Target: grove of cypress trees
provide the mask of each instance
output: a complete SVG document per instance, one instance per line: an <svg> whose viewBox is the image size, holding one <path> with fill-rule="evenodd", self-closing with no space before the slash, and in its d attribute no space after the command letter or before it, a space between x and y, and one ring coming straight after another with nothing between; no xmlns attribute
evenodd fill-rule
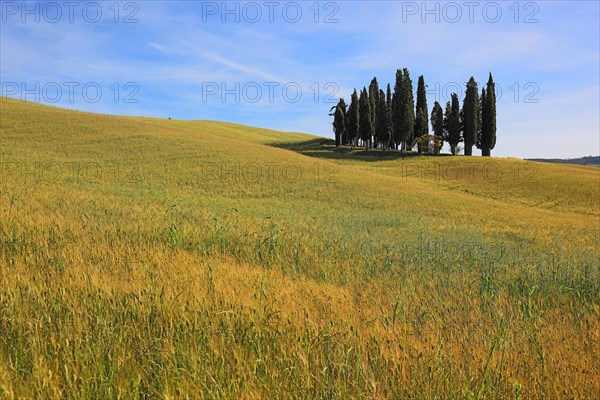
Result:
<svg viewBox="0 0 600 400"><path fill-rule="evenodd" d="M457 93L453 93L445 109L436 101L430 115L427 108L426 87L423 75L419 75L416 94L416 106L413 85L408 68L396 69L395 81L393 91L388 83L385 91L380 87L376 77L373 77L368 87L363 86L359 93L354 89L349 107L341 98L332 116L340 109L340 114L334 120L334 132L342 131L336 137L336 145L357 145L359 140L363 143L366 149L380 147L397 149L400 145L402 152L411 151L416 143L420 143L420 152L427 150L424 140L429 140L428 144L434 143L434 149L437 155L444 142L449 142L452 155L457 155L458 143L465 141L464 154L471 157L473 145L481 149L483 156L490 156L496 142L496 103L495 86L491 72L485 88L478 95L478 84L472 75L466 85L466 90L461 109ZM434 137L429 135L429 122L431 122Z"/></svg>

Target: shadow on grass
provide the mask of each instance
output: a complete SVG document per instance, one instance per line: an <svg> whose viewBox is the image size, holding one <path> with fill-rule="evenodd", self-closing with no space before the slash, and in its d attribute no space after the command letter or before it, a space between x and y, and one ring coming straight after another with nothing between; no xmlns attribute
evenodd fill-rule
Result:
<svg viewBox="0 0 600 400"><path fill-rule="evenodd" d="M367 151L362 147L355 147L345 146L335 147L335 140L324 138L318 138L300 142L278 143L271 143L270 146L281 148L293 151L312 157L325 159L352 160L356 160L370 162L398 159L413 158L421 155L416 152L412 152L402 153L398 150L391 150L371 149ZM438 156L446 156L446 154L441 154Z"/></svg>

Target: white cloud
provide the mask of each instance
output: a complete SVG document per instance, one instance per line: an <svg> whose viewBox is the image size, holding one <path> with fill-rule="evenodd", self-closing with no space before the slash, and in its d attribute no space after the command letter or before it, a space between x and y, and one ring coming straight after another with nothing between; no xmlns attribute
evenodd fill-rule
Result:
<svg viewBox="0 0 600 400"><path fill-rule="evenodd" d="M163 53L166 53L167 51L164 47L159 44L152 42L148 42L148 45L158 50Z"/></svg>

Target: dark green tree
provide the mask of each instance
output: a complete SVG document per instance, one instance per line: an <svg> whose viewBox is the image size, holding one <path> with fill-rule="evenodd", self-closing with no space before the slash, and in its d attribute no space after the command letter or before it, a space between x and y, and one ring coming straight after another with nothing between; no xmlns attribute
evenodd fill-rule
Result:
<svg viewBox="0 0 600 400"><path fill-rule="evenodd" d="M364 86L361 92L359 100L359 118L360 122L359 127L359 134L362 141L367 151L369 148L369 142L373 135L373 123L371 117L371 108L367 90Z"/></svg>
<svg viewBox="0 0 600 400"><path fill-rule="evenodd" d="M393 146L394 140L394 128L392 125L393 119L393 115L392 117L393 112L392 108L393 104L392 90L388 82L387 90L385 96L385 104L387 108L388 119L389 135L388 142L384 145L390 148Z"/></svg>
<svg viewBox="0 0 600 400"><path fill-rule="evenodd" d="M413 87L408 68L403 68L403 77L402 81L403 85L401 96L400 107L401 112L400 119L402 147L402 151L411 150L414 137L415 113L415 108L413 92Z"/></svg>
<svg viewBox="0 0 600 400"><path fill-rule="evenodd" d="M434 104L431 115L431 122L433 133L436 136L443 137L444 133L444 117L443 110L439 102L435 101Z"/></svg>
<svg viewBox="0 0 600 400"><path fill-rule="evenodd" d="M394 148L395 146L396 150L402 141L402 116L403 112L402 101L402 95L404 88L404 77L402 69L397 69L393 95L392 102L392 128Z"/></svg>
<svg viewBox="0 0 600 400"><path fill-rule="evenodd" d="M344 99L340 98L339 103L330 110L335 110L332 115L334 116L333 126L333 130L335 135L335 146L338 147L342 144L346 136L345 119L346 109L346 105Z"/></svg>
<svg viewBox="0 0 600 400"><path fill-rule="evenodd" d="M443 124L443 133L442 137L445 142L449 142L449 121L451 117L452 111L451 106L451 102L447 101L444 109Z"/></svg>
<svg viewBox="0 0 600 400"><path fill-rule="evenodd" d="M378 104L376 109L377 113L377 122L375 126L377 127L378 131L375 136L376 136L378 141L377 145L384 149L388 146L390 137L389 112L386 101L386 95L384 91L380 90L378 97Z"/></svg>
<svg viewBox="0 0 600 400"><path fill-rule="evenodd" d="M479 95L477 83L473 77L471 77L467 84L464 101L463 102L463 121L462 125L463 129L464 145L464 153L467 157L472 155L472 147L478 143L479 123Z"/></svg>
<svg viewBox="0 0 600 400"><path fill-rule="evenodd" d="M393 133L392 117L393 112L392 108L393 104L393 100L390 83L387 84L386 99L386 108L388 119L388 131L389 129L388 137L388 141L383 145L389 148L392 148L394 142Z"/></svg>
<svg viewBox="0 0 600 400"><path fill-rule="evenodd" d="M341 140L342 144L346 142L347 142L347 135L345 125L346 127L347 121L347 112L348 106L345 102L344 98L340 98L339 106L341 107L343 113L344 121L344 128L343 133L341 137Z"/></svg>
<svg viewBox="0 0 600 400"><path fill-rule="evenodd" d="M418 153L420 154L428 151L428 147L430 139L428 133L418 136L416 136L412 143L413 148L416 143L419 143L418 149ZM420 126L429 125L425 114L422 109L419 109L416 115L415 125L419 124Z"/></svg>
<svg viewBox="0 0 600 400"><path fill-rule="evenodd" d="M368 91L369 99L371 110L371 118L373 125L373 139L369 141L371 145L376 145L379 141L377 135L379 131L377 127L378 121L378 115L377 108L379 104L379 91L380 91L377 79L374 76L370 83Z"/></svg>
<svg viewBox="0 0 600 400"><path fill-rule="evenodd" d="M477 140L476 145L478 149L481 149L481 142L482 134L485 129L484 124L485 126L485 121L484 117L485 111L485 99L486 95L485 88L482 88L481 95L479 99L479 105L480 103L479 112L479 123Z"/></svg>
<svg viewBox="0 0 600 400"><path fill-rule="evenodd" d="M444 117L444 131L443 140L449 143L452 155L456 155L457 146L461 142L460 119L460 106L457 94L452 92L451 101L447 102Z"/></svg>
<svg viewBox="0 0 600 400"><path fill-rule="evenodd" d="M480 148L482 152L482 156L490 156L491 152L494 148L496 143L496 104L495 85L493 80L491 72L486 86L486 90L482 92L482 124L481 135L478 148Z"/></svg>
<svg viewBox="0 0 600 400"><path fill-rule="evenodd" d="M345 126L346 130L346 136L347 142L344 144L355 146L358 139L359 133L359 101L358 94L355 88L351 96L351 102L348 108L346 115L346 122Z"/></svg>
<svg viewBox="0 0 600 400"><path fill-rule="evenodd" d="M485 93L485 88L481 88L481 94L479 98L478 120L479 122L478 129L477 144L475 145L479 146L481 138L481 134L483 127L483 122L482 118L484 105Z"/></svg>
<svg viewBox="0 0 600 400"><path fill-rule="evenodd" d="M423 75L420 75L418 79L417 95L416 106L416 116L414 133L415 137L420 137L429 133L429 120L427 104L426 93L426 87ZM423 114L419 118L419 111Z"/></svg>

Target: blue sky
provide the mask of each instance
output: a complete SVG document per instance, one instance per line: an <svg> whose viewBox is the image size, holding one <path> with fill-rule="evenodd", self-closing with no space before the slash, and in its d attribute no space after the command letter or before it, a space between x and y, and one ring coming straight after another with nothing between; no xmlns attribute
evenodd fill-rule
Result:
<svg viewBox="0 0 600 400"><path fill-rule="evenodd" d="M258 1L254 2L148 1L55 1L27 2L2 0L0 11L0 68L3 95L88 111L115 114L228 121L281 130L303 132L332 137L329 109L339 96L348 100L353 89L367 86L374 75L381 85L393 84L396 68L409 67L414 84L422 73L428 86L428 106L430 111L436 99L445 104L453 90L463 96L465 83L472 74L481 86L491 71L498 86L498 142L492 155L506 157L575 157L600 153L600 13L598 1L473 2L347 1Z"/></svg>

